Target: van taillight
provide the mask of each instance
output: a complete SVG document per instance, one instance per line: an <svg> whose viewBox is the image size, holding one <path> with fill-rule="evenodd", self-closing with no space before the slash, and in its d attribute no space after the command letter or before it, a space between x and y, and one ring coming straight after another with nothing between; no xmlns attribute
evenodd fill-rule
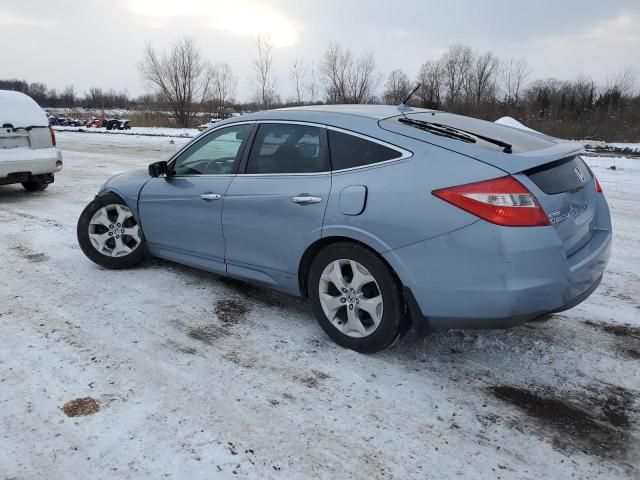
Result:
<svg viewBox="0 0 640 480"><path fill-rule="evenodd" d="M545 226L550 225L548 217L533 194L513 177L507 176L495 179L441 189L431 192L436 196L476 216L495 224L512 227Z"/></svg>
<svg viewBox="0 0 640 480"><path fill-rule="evenodd" d="M603 193L603 191L599 181L596 176L595 178L594 176L595 180L596 188L597 193Z"/></svg>
<svg viewBox="0 0 640 480"><path fill-rule="evenodd" d="M52 143L52 144L55 148L56 144L56 138L54 129L50 126L49 127Z"/></svg>

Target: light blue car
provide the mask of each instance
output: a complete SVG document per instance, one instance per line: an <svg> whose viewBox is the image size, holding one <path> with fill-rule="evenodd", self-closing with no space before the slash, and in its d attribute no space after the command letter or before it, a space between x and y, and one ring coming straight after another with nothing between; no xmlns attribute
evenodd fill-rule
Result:
<svg viewBox="0 0 640 480"><path fill-rule="evenodd" d="M81 249L95 263L108 268L130 268L151 255L308 298L321 327L340 345L362 352L376 352L393 344L411 323L426 329L507 327L570 308L585 300L598 286L609 258L612 233L609 209L597 179L581 158L581 145L493 123L437 111L379 106L318 106L269 111L228 119L208 129L166 161L154 163L146 170L119 175L108 181L80 216L77 233Z"/></svg>

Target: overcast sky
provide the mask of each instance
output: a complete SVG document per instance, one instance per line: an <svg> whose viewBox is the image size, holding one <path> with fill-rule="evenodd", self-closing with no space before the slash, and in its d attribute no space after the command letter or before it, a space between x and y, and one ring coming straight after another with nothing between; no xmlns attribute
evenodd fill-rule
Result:
<svg viewBox="0 0 640 480"><path fill-rule="evenodd" d="M640 0L538 0L525 2L505 0L319 0L110 0L22 0L0 2L0 78L18 78L46 83L50 87L61 88L72 83L81 95L91 86L120 89L136 96L146 90L136 66L146 42L162 50L178 37L188 35L196 39L207 59L229 62L239 79L238 98L245 101L251 94L251 61L255 52L255 38L259 32L270 34L275 42L274 65L281 95L285 98L294 96L289 71L295 57L318 63L329 41L338 42L358 53L374 51L380 73L385 74L398 67L414 77L423 61L436 58L451 44L463 43L481 51L490 50L502 58L525 56L530 64L535 78L550 77L568 79L584 73L601 82L630 65L640 68Z"/></svg>

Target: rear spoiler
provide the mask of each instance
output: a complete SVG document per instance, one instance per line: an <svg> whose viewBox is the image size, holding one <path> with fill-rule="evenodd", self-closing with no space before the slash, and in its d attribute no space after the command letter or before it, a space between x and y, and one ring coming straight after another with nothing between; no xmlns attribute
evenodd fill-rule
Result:
<svg viewBox="0 0 640 480"><path fill-rule="evenodd" d="M563 141L548 148L519 153L508 156L504 155L496 155L491 152L481 152L475 156L479 160L501 169L510 174L513 174L532 169L548 163L554 162L575 156L584 153L584 146L578 142L571 142Z"/></svg>

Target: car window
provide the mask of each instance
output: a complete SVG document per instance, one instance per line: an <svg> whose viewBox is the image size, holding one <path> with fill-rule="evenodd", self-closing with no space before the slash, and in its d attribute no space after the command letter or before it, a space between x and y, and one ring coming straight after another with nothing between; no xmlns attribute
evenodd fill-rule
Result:
<svg viewBox="0 0 640 480"><path fill-rule="evenodd" d="M191 146L177 158L174 169L176 175L205 175L228 174L233 173L233 166L239 157L252 129L252 124L232 126L215 131L207 135Z"/></svg>
<svg viewBox="0 0 640 480"><path fill-rule="evenodd" d="M256 135L248 162L246 173L259 174L290 173L309 173L329 171L324 139L325 132L323 128L303 125L277 124L261 124Z"/></svg>
<svg viewBox="0 0 640 480"><path fill-rule="evenodd" d="M349 134L329 129L328 133L330 153L333 170L339 170L378 163L389 160L400 158L403 154L399 151L371 141Z"/></svg>

